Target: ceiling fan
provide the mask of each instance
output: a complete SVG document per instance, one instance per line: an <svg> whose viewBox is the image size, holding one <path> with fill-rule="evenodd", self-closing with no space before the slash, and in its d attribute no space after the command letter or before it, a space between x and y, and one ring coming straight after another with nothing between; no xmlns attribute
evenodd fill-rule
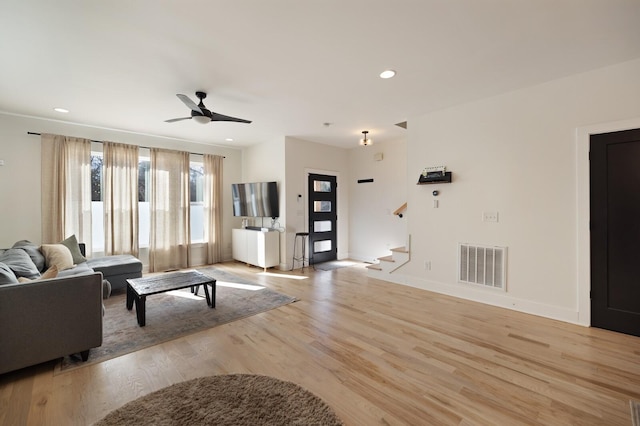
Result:
<svg viewBox="0 0 640 426"><path fill-rule="evenodd" d="M193 119L199 123L204 124L214 121L226 121L244 123L251 123L251 121L247 120L224 115L211 111L204 106L203 100L208 95L204 92L199 91L195 93L201 102L197 105L187 96L183 94L178 94L176 95L187 107L191 109L191 116L187 117L170 119L164 121L169 123L189 119Z"/></svg>

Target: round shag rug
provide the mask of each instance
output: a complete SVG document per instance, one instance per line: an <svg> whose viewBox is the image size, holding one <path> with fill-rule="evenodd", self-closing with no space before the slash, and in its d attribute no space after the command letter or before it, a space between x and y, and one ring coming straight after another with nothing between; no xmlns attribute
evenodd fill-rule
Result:
<svg viewBox="0 0 640 426"><path fill-rule="evenodd" d="M132 401L110 413L96 424L96 426L145 425L215 425L219 426L298 425L343 425L342 421L334 413L320 398L296 384L266 376L243 374L232 374L198 378L169 386Z"/></svg>

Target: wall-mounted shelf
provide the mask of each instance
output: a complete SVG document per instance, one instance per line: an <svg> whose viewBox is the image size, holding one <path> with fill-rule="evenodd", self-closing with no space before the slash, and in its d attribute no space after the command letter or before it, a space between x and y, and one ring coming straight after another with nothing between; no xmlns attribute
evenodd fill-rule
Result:
<svg viewBox="0 0 640 426"><path fill-rule="evenodd" d="M443 183L452 183L452 172L445 172L444 175L433 176L429 176L425 177L424 175L420 174L419 179L416 185L434 184Z"/></svg>
<svg viewBox="0 0 640 426"><path fill-rule="evenodd" d="M394 214L392 215L396 215L400 217L401 218L403 217L403 213L407 208L408 203L406 202L392 213Z"/></svg>

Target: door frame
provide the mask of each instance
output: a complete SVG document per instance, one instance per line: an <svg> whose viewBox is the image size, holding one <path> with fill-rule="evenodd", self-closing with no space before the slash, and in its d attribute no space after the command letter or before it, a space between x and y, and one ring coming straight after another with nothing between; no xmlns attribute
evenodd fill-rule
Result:
<svg viewBox="0 0 640 426"><path fill-rule="evenodd" d="M581 127L576 128L576 188L577 222L576 230L577 246L576 260L577 274L577 312L576 323L590 327L591 323L591 300L590 296L591 286L591 277L590 270L591 266L590 249L590 180L589 155L590 137L594 134L607 133L640 128L640 117L632 119Z"/></svg>
<svg viewBox="0 0 640 426"><path fill-rule="evenodd" d="M304 215L304 221L305 227L309 227L309 209L308 202L309 198L308 181L309 174L317 174L331 176L335 176L337 188L342 188L336 193L338 209L336 212L337 218L336 240L337 254L337 261L346 257L340 253L340 246L344 244L344 236L341 230L343 220L340 220L343 201L341 198L343 195L344 187L340 177L340 172L336 171L311 168L304 168L304 198L305 202Z"/></svg>

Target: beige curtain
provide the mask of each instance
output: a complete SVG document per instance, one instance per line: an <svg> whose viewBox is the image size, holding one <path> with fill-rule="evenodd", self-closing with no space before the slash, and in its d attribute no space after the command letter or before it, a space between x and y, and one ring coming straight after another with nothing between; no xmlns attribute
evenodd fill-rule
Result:
<svg viewBox="0 0 640 426"><path fill-rule="evenodd" d="M105 255L130 254L138 257L139 251L138 239L139 235L138 192L138 171L139 151L138 146L121 144L112 142L103 142L104 169L102 189L104 208Z"/></svg>
<svg viewBox="0 0 640 426"><path fill-rule="evenodd" d="M219 263L222 259L222 224L221 226L222 210L221 205L222 193L223 157L209 154L204 154L204 224L205 240L207 243L207 264Z"/></svg>
<svg viewBox="0 0 640 426"><path fill-rule="evenodd" d="M41 177L42 237L42 243L56 243L74 234L79 241L86 244L87 255L91 254L92 230L91 215L91 169L90 165L91 145L90 140L50 134L41 134L42 145L41 152Z"/></svg>
<svg viewBox="0 0 640 426"><path fill-rule="evenodd" d="M163 271L189 267L190 227L189 170L189 153L151 148L150 164L150 217L150 233L149 272Z"/></svg>

